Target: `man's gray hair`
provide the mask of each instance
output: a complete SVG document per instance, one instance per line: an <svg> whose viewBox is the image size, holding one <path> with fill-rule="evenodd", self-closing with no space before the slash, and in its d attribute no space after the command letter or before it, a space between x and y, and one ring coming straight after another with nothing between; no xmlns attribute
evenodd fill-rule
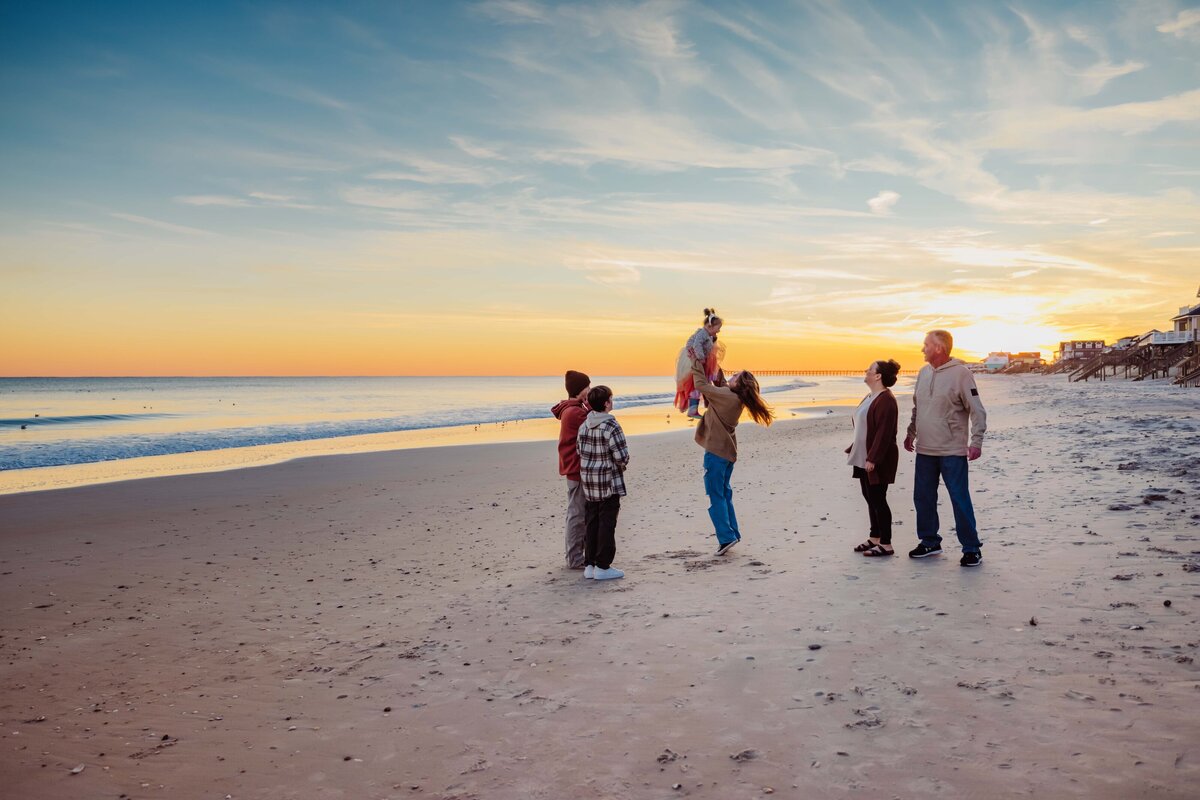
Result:
<svg viewBox="0 0 1200 800"><path fill-rule="evenodd" d="M953 335L948 331L940 329L930 330L927 335L933 336L943 347L947 356L951 353L953 346Z"/></svg>

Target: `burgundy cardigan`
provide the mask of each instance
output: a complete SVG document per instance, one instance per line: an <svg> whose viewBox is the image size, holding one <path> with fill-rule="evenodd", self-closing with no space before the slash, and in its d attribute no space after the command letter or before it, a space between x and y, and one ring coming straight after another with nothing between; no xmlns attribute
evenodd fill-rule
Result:
<svg viewBox="0 0 1200 800"><path fill-rule="evenodd" d="M867 417L867 452L866 459L875 465L874 472L868 473L870 484L894 484L899 458L899 451L897 446L898 406L894 394L885 387L870 405Z"/></svg>

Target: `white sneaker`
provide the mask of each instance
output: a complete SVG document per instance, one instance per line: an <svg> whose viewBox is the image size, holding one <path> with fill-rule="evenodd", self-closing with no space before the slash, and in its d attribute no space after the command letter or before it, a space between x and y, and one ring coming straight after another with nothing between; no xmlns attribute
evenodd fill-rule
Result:
<svg viewBox="0 0 1200 800"><path fill-rule="evenodd" d="M609 580L623 578L624 576L624 572L618 569L611 567L607 569L603 569L597 568L594 570L593 577L596 580Z"/></svg>
<svg viewBox="0 0 1200 800"><path fill-rule="evenodd" d="M586 579L590 579L594 578L595 569L593 565L588 565L584 567L583 577Z"/></svg>

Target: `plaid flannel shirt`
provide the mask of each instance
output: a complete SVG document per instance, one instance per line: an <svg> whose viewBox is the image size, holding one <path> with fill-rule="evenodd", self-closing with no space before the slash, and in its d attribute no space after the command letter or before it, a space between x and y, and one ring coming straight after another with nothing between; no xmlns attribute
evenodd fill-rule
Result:
<svg viewBox="0 0 1200 800"><path fill-rule="evenodd" d="M589 424L597 412L589 413L589 419L579 428L577 447L580 457L580 476L585 499L589 501L601 501L613 495L622 496L626 495L623 473L629 461L629 453L625 436L619 422L609 414L604 414L605 419L594 425Z"/></svg>

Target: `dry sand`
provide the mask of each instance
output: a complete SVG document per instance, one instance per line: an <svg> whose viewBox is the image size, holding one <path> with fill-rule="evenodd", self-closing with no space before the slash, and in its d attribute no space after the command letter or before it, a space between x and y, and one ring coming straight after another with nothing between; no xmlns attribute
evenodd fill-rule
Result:
<svg viewBox="0 0 1200 800"><path fill-rule="evenodd" d="M1200 393L1120 382L1075 386L1057 378L994 378L980 382L993 429L971 474L986 559L981 569L960 569L953 546L944 557L912 562L911 458L904 454L893 495L898 558L869 561L849 551L865 535L865 506L840 452L850 439L848 416L782 423L766 431L746 423L734 483L744 542L717 560L702 491L699 449L683 431L634 437L616 558L627 579L599 584L562 568L563 481L556 475L553 442L517 443L308 458L266 467L0 497L0 601L3 605L0 779L8 798L731 798L1196 797L1200 789L1200 672L1197 668L1200 543Z"/></svg>

